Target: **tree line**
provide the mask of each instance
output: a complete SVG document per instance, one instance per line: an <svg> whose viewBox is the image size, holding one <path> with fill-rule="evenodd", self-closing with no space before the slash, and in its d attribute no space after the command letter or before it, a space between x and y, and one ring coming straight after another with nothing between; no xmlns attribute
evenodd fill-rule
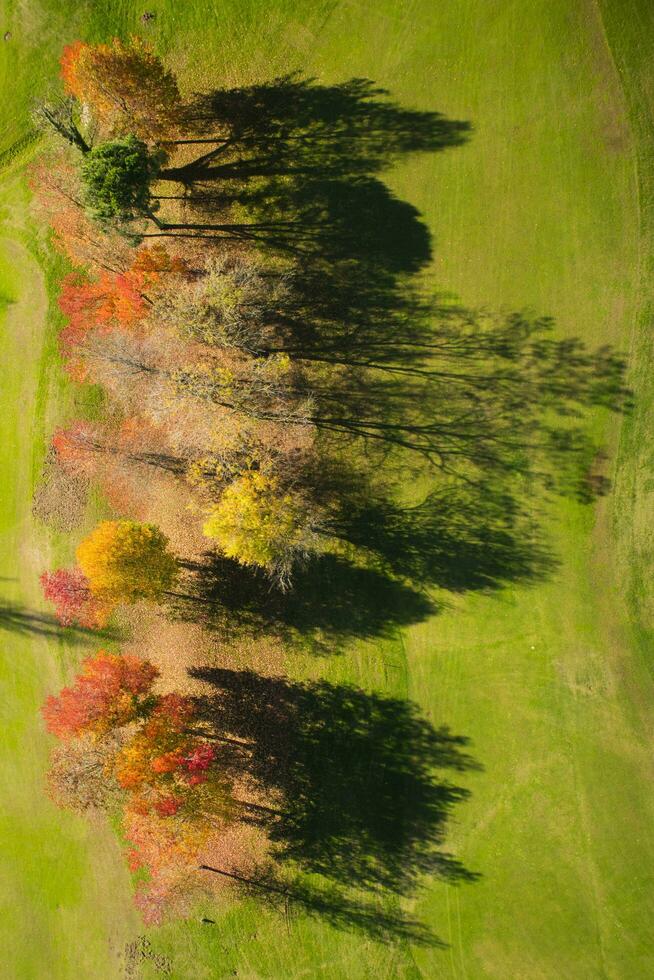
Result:
<svg viewBox="0 0 654 980"><path fill-rule="evenodd" d="M147 601L173 611L181 603L206 625L206 606L228 607L230 567L284 595L306 588L306 568L335 564L394 581L407 597L412 582L427 610L423 589L488 587L549 569L523 499L556 490L587 498L604 488L584 419L597 406L613 411L627 404L622 359L609 347L591 351L575 339L557 339L549 317L468 309L427 289L419 275L432 258L431 236L414 208L393 196L378 175L403 154L442 151L465 143L471 127L436 113L402 109L365 79L329 86L295 76L183 98L173 74L143 41L106 44L73 43L61 55L63 94L37 107L35 115L52 138L31 172L35 206L51 225L53 242L70 269L61 282L59 351L70 379L102 390L102 413L70 420L53 434L52 451L60 471L99 487L113 512L78 543L75 566L42 573L42 587L62 625L101 630L120 607ZM352 710L329 689L274 687L291 714L280 718L268 709L262 731L250 728L238 712L219 713L183 692L156 693L157 669L145 660L102 651L85 661L78 679L43 707L47 728L63 742L53 757L50 786L57 801L76 807L102 806L122 813L131 867L149 872L138 893L143 910L156 919L173 895L195 896L204 846L240 822L261 828L277 847L242 865L203 868L262 893L294 897L319 914L388 931L392 925L340 895L289 883L274 855L330 877L315 840L349 840L350 885L403 889L421 870L469 878L458 862L439 851L445 816L465 791L434 780L427 763L462 769L472 765L453 739L422 727L394 704L395 716L424 745L424 758L402 757L402 771L393 769L391 749L376 758L400 797L408 786L419 820L391 816L400 799L378 803L387 823L366 825L357 809L349 827L330 832L326 808L292 810L299 785L281 779L287 761L268 728L292 723L311 751L293 764L313 773L316 745L296 718L337 702L350 739L358 729ZM400 506L397 489L427 477L438 486L417 505ZM249 675L250 712L259 714L272 687ZM380 745L386 744L389 706L376 702ZM211 575L211 588L190 587L194 578ZM325 792L315 776L301 791Z"/></svg>

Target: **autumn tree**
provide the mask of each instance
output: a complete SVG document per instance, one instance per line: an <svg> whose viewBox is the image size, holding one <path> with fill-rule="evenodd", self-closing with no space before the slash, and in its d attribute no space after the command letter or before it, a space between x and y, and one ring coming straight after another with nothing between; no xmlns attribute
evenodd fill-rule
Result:
<svg viewBox="0 0 654 980"><path fill-rule="evenodd" d="M127 795L129 808L143 814L153 812L162 817L178 817L214 825L232 818L235 806L230 778L222 771L215 742L208 739L198 724L196 705L192 699L177 693L154 695L152 686L159 673L151 663L132 656L100 652L82 662L82 669L72 686L64 688L58 696L49 696L42 709L48 731L65 742L74 739L81 740L77 750L58 755L55 781L63 796L92 800L103 797L98 768L100 758L104 775ZM91 783L83 789L85 766ZM102 741L102 747L94 752L93 739Z"/></svg>
<svg viewBox="0 0 654 980"><path fill-rule="evenodd" d="M171 455L168 449L165 430L156 427L141 416L133 415L128 417L93 423L83 420L75 420L65 427L58 428L53 435L52 444L57 460L64 472L72 476L97 479L104 488L104 482L124 479L138 480L141 498L146 488L143 480L150 481L163 474L178 476L185 475L188 459Z"/></svg>
<svg viewBox="0 0 654 980"><path fill-rule="evenodd" d="M80 331L72 321L59 336L66 367L74 376L91 380L104 388L124 417L140 416L163 437L164 443L158 440L159 461L177 472L186 471L198 494L208 502L215 500L221 488L248 467L270 465L295 472L303 455L311 449L313 430L307 422L307 392L283 355L258 358L230 347L207 347L158 320L159 301L153 291L153 306L149 308L145 330L87 329L83 319ZM166 292L185 289L186 283L168 276Z"/></svg>
<svg viewBox="0 0 654 980"><path fill-rule="evenodd" d="M269 269L249 256L227 254L205 259L199 276L187 278L180 288L162 292L155 302L154 314L158 321L175 330L183 337L217 348L224 348L254 356L268 356L279 349L288 334L283 325L283 314L289 303L288 277L281 271Z"/></svg>
<svg viewBox="0 0 654 980"><path fill-rule="evenodd" d="M166 795L162 793L161 815L154 807L144 809L142 800L120 786L114 774L114 759L124 740L119 732L111 732L101 738L85 735L58 744L52 753L46 787L49 798L58 806L81 813L96 810L107 811L120 819L127 848L127 862L131 871L139 874L134 901L148 923L160 922L166 913L186 914L199 895L207 893L209 884L198 872L202 852L212 835L222 834L225 824L216 819L194 819L165 805Z"/></svg>
<svg viewBox="0 0 654 980"><path fill-rule="evenodd" d="M170 255L163 246L155 245L150 248L141 248L133 254L124 271L100 271L95 273L73 272L64 277L58 303L68 322L59 332L58 342L65 369L77 381L87 380L91 371L88 361L94 357L94 342L99 336L113 331L138 330L150 313L154 296L167 280L170 288L191 274L183 259Z"/></svg>
<svg viewBox="0 0 654 980"><path fill-rule="evenodd" d="M75 625L87 629L99 629L105 625L112 608L111 603L100 599L92 593L88 579L79 569L59 569L51 573L46 571L41 575L40 580L45 598L54 604L56 617L60 624L66 627Z"/></svg>
<svg viewBox="0 0 654 980"><path fill-rule="evenodd" d="M193 731L195 707L191 700L177 694L161 696L140 728L117 754L113 763L117 781L122 788L133 794L130 806L141 813L156 812L160 817L173 816L216 824L229 819L235 813L231 781L221 770L215 745Z"/></svg>
<svg viewBox="0 0 654 980"><path fill-rule="evenodd" d="M151 299L147 292L156 288L163 276L187 275L186 267L181 259L170 256L163 246L156 245L151 248L141 248L134 255L124 272L102 272L96 277L73 272L64 279L59 299L60 308L75 330L91 326L102 327L116 326L122 328L132 327L146 316Z"/></svg>
<svg viewBox="0 0 654 980"><path fill-rule="evenodd" d="M100 490L105 500L116 513L124 514L129 513L133 519L146 520L150 512L148 506L150 498L156 495L165 480L185 473L186 461L169 455L164 435L144 419L133 416L127 419L117 418L92 423L80 419L56 430L51 441L57 464L57 472L76 481L92 481Z"/></svg>
<svg viewBox="0 0 654 980"><path fill-rule="evenodd" d="M93 471L95 460L98 454L104 452L104 441L98 433L98 427L85 420L75 420L66 427L60 427L55 430L52 439L52 444L57 460L65 471L71 475L89 477Z"/></svg>
<svg viewBox="0 0 654 980"><path fill-rule="evenodd" d="M86 327L119 325L128 326L143 318L146 312L146 302L139 288L141 284L128 274L118 274L102 273L96 281L73 272L64 279L59 299L60 308L71 324L77 329Z"/></svg>
<svg viewBox="0 0 654 980"><path fill-rule="evenodd" d="M110 760L120 746L120 736L109 732L101 738L86 734L61 742L53 751L47 776L47 793L56 805L79 812L90 810L115 810L124 800L125 795L111 774Z"/></svg>
<svg viewBox="0 0 654 980"><path fill-rule="evenodd" d="M199 889L208 887L197 873L207 859L205 849L210 843L213 857L212 869L227 880L247 881L233 869L233 858L249 860L243 849L243 835L255 831L263 816L277 813L261 804L237 798L234 794L235 771L241 754L253 750L251 743L216 733L202 716L197 700L176 692L157 694L152 689L159 672L152 664L132 656L100 653L86 659L74 683L46 702L42 710L48 730L62 741L53 753L48 778L48 794L59 805L79 811L102 808L121 818L130 870L140 873L135 902L149 921L158 921L167 910L186 911ZM219 843L227 870L215 868L215 845Z"/></svg>
<svg viewBox="0 0 654 980"><path fill-rule="evenodd" d="M222 832L235 817L238 805L232 795L232 781L221 769L216 747L197 727L196 706L192 699L176 693L154 695L151 687L158 673L152 664L134 657L113 655L101 652L83 662L82 671L72 686L47 699L43 712L48 730L63 741L53 752L47 783L49 795L57 805L83 812L90 809L106 809L122 817L130 870L146 872L139 885L137 903L146 916L165 911L174 899L189 902L201 880L197 874L202 848L211 837Z"/></svg>
<svg viewBox="0 0 654 980"><path fill-rule="evenodd" d="M283 487L277 478L252 470L232 483L223 493L220 500L212 509L203 527L204 535L215 540L224 554L242 564L264 568L282 585L288 584L293 564L317 548L316 515L304 494Z"/></svg>
<svg viewBox="0 0 654 980"><path fill-rule="evenodd" d="M131 260L131 246L128 240L106 224L102 231L85 210L84 195L77 158L66 148L56 147L39 156L29 168L29 183L33 196L32 205L37 214L48 222L52 230L52 245L74 265L94 273L102 271L117 273L126 268Z"/></svg>
<svg viewBox="0 0 654 980"><path fill-rule="evenodd" d="M155 525L127 520L102 521L78 546L76 556L80 568L88 580L91 592L100 599L121 603L133 603L142 600L158 600L173 584L178 574L177 561L168 549L168 539Z"/></svg>
<svg viewBox="0 0 654 980"><path fill-rule="evenodd" d="M206 895L208 885L198 873L199 855L217 829L205 823L201 824L174 816L161 817L154 810L145 814L127 806L123 820L123 831L127 847L127 862L131 871L139 874L134 900L146 924L159 924L172 909L178 914L187 914L200 894Z"/></svg>
<svg viewBox="0 0 654 980"><path fill-rule="evenodd" d="M146 140L157 140L169 138L177 131L183 111L178 87L174 74L166 67L148 44L138 37L132 37L127 43L115 37L110 43L93 45L78 41L65 47L61 59L61 71L66 91L81 103L89 105L96 121L102 129L118 135L133 133Z"/></svg>
<svg viewBox="0 0 654 980"><path fill-rule="evenodd" d="M133 656L111 654L102 650L82 662L82 670L71 687L64 688L58 696L48 696L43 708L43 715L49 732L64 740L87 733L96 736L102 736L136 719L149 709L152 685L159 672L152 664Z"/></svg>

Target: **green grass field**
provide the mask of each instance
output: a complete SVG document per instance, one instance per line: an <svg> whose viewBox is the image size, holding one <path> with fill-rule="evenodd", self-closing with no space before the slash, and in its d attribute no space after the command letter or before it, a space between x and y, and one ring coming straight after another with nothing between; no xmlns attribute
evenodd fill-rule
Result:
<svg viewBox="0 0 654 980"><path fill-rule="evenodd" d="M654 881L654 687L651 668L654 629L652 504L654 457L648 445L654 408L651 329L654 252L654 92L649 56L654 40L654 10L648 0L377 0L295 0L151 1L155 26L140 27L141 6L128 1L3 0L0 29L13 35L0 49L3 100L0 131L0 295L10 302L2 308L1 401L0 589L5 601L41 609L37 573L72 544L49 536L30 516L31 499L49 431L75 398L60 377L47 310L51 280L41 238L29 219L23 170L32 148L20 142L29 132L28 103L54 79L60 46L78 36L97 40L132 30L150 34L189 88L262 79L295 69L329 82L363 75L390 89L398 102L473 122L473 139L462 148L404 163L387 178L398 195L419 207L435 238L434 282L472 304L554 314L561 332L627 351L637 408L627 420L596 418L595 427L612 451L613 493L593 508L560 501L547 520L562 566L547 582L488 595L449 596L441 614L383 643L362 643L347 656L293 663L291 669L415 699L432 722L468 736L484 771L466 777L473 795L450 826L448 845L482 879L456 888L437 881L418 896L413 910L430 924L447 948L383 945L296 915L289 922L250 903L212 912L215 927L192 921L149 931L153 950L170 958L173 978L385 978L647 978L654 975L652 892ZM0 825L3 975L16 980L121 977L123 945L144 932L132 907L130 882L112 832L55 810L42 794L48 746L37 707L76 662L80 649L9 626L2 634L3 730L0 751L3 804ZM157 977L154 964L144 962L142 977Z"/></svg>

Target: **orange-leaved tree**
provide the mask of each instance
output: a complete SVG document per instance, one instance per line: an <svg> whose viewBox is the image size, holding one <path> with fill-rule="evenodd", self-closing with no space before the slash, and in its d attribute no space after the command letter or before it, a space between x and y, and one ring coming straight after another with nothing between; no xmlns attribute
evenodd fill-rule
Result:
<svg viewBox="0 0 654 980"><path fill-rule="evenodd" d="M115 37L110 43L92 45L79 40L65 47L61 59L61 70L66 91L81 102L89 105L96 121L109 132L119 134L132 133L146 140L156 140L174 137L180 123L183 110L178 87L174 74L164 66L161 60L147 43L138 37L132 37L127 43Z"/></svg>
<svg viewBox="0 0 654 980"><path fill-rule="evenodd" d="M125 326L130 325L142 318L146 312L146 302L138 286L129 275L104 273L95 281L80 273L71 273L64 278L58 305L74 327L88 329L94 326L119 324Z"/></svg>
<svg viewBox="0 0 654 980"><path fill-rule="evenodd" d="M152 303L151 296L169 276L186 278L190 273L182 260L169 254L162 246L156 246L140 249L124 272L103 271L94 276L79 271L68 274L64 279L58 303L68 322L59 333L59 347L67 372L77 380L86 380L88 368L84 361L84 352L89 343L91 331L96 335L114 331L136 331L147 316Z"/></svg>
<svg viewBox="0 0 654 980"><path fill-rule="evenodd" d="M148 711L150 706L152 685L159 672L151 663L132 656L113 654L102 650L82 662L82 670L71 687L64 688L57 697L53 696L48 697L42 709L48 731L60 738L65 739L86 734L101 736L136 719Z"/></svg>
<svg viewBox="0 0 654 980"><path fill-rule="evenodd" d="M216 746L192 729L196 708L190 699L175 693L160 697L142 725L116 755L114 771L119 785L132 794L131 807L141 814L155 812L161 817L174 816L213 823L229 819L234 811L231 781L219 767Z"/></svg>
<svg viewBox="0 0 654 980"><path fill-rule="evenodd" d="M175 582L178 572L177 560L169 550L167 537L154 525L127 520L108 520L100 523L78 546L76 556L80 568L88 580L91 592L102 600L115 603L132 603L142 600L158 600Z"/></svg>
<svg viewBox="0 0 654 980"><path fill-rule="evenodd" d="M143 248L137 251L129 267L123 272L103 272L95 278L78 272L69 274L64 280L59 302L61 310L74 326L83 325L130 327L146 316L150 300L148 290L155 289L165 275L187 275L187 268L181 259L169 255L163 246L156 245L151 248Z"/></svg>
<svg viewBox="0 0 654 980"><path fill-rule="evenodd" d="M82 670L72 685L46 700L42 710L48 731L67 743L72 739L102 740L104 744L102 770L108 789L115 785L130 809L141 814L155 813L160 817L176 817L214 826L231 818L235 810L231 779L220 769L217 749L201 730L196 729L196 707L192 699L174 692L162 695L152 694L152 686L160 672L151 663L130 655L119 655L101 651L82 662ZM58 756L57 782L60 787L74 788L77 800L84 798L84 768L79 757L90 750L88 743L77 752ZM101 797L98 774L93 766L86 798ZM241 806L246 808L251 805L241 800Z"/></svg>

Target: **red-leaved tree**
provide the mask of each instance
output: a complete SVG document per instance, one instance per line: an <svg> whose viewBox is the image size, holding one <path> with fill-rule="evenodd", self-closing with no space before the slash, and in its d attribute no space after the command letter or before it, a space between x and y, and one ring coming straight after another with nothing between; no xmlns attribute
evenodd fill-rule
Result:
<svg viewBox="0 0 654 980"><path fill-rule="evenodd" d="M153 812L162 818L179 816L197 823L222 821L231 816L234 806L231 783L220 770L215 746L191 728L197 711L192 700L176 693L160 696L147 718L134 735L118 752L115 761L115 775L120 786L132 794L131 807L142 815Z"/></svg>
<svg viewBox="0 0 654 980"><path fill-rule="evenodd" d="M105 625L111 608L92 594L86 576L77 568L71 569L59 569L52 572L43 572L40 579L45 599L55 604L55 617L62 626L77 626L87 629L99 629Z"/></svg>
<svg viewBox="0 0 654 980"><path fill-rule="evenodd" d="M84 380L85 374L80 362L89 332L134 331L147 316L151 301L149 293L160 285L164 276L188 277L189 271L181 259L170 256L162 245L139 249L126 271L120 273L104 271L93 277L81 272L72 272L64 278L58 302L61 310L69 322L59 333L59 346L67 370L78 380Z"/></svg>
<svg viewBox="0 0 654 980"><path fill-rule="evenodd" d="M82 662L82 670L71 687L64 688L58 696L48 696L42 710L48 731L59 738L66 739L87 733L100 736L129 723L148 712L152 686L159 672L152 664L133 656L112 654L102 650Z"/></svg>

